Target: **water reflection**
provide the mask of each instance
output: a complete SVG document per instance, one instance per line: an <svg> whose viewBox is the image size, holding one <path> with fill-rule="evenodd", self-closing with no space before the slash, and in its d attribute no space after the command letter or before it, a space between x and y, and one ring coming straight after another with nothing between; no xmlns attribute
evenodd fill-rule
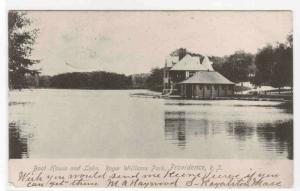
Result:
<svg viewBox="0 0 300 191"><path fill-rule="evenodd" d="M10 91L9 118L9 158L125 158L179 158L212 159L293 159L293 117L291 104L263 101L221 100L217 101L181 100L171 100L140 98L136 98L129 96L133 91L69 90L39 90L30 91ZM81 112L87 108L86 112Z"/></svg>
<svg viewBox="0 0 300 191"><path fill-rule="evenodd" d="M28 151L28 137L26 136L22 136L21 131L21 127L20 122L13 122L9 123L9 158L12 159L29 158Z"/></svg>
<svg viewBox="0 0 300 191"><path fill-rule="evenodd" d="M220 132L217 123L214 121L210 121L207 119L198 118L196 117L202 114L197 112L175 111L166 111L164 115L165 123L165 138L173 143L183 148L185 147L192 137L204 137L210 134L213 135L217 134Z"/></svg>
<svg viewBox="0 0 300 191"><path fill-rule="evenodd" d="M164 113L165 121L165 125L164 129L165 135L165 139L172 144L176 144L181 148L188 148L189 144L193 144L203 138L207 138L207 140L213 139L216 134L220 134L220 138L224 140L232 140L236 146L237 144L239 150L246 150L245 143L249 144L258 142L265 152L276 153L283 155L286 151L287 155L286 158L293 159L293 124L292 120L286 121L275 121L272 123L256 123L239 120L233 121L229 121L207 120L205 116L200 112L172 111L167 111ZM228 153L232 152L232 155L238 155L239 151L232 148L228 148Z"/></svg>
<svg viewBox="0 0 300 191"><path fill-rule="evenodd" d="M166 112L165 115L165 136L167 140L177 140L177 144L180 148L184 148L186 144L186 126L187 126L186 122L187 120L185 116L185 112L176 112L176 116L174 117L173 117L172 112ZM168 117L168 116L172 116L172 117Z"/></svg>
<svg viewBox="0 0 300 191"><path fill-rule="evenodd" d="M228 134L228 136L236 138L239 141L245 141L253 136L255 129L252 125L251 127L251 123L247 123L243 121L235 121L233 122L229 122L225 125L227 126L226 130Z"/></svg>
<svg viewBox="0 0 300 191"><path fill-rule="evenodd" d="M291 121L286 122L278 121L277 122L271 123L263 123L258 124L257 128L256 133L259 138L260 141L263 142L265 148L269 151L274 151L280 154L286 151L287 151L288 155L287 158L289 159L293 159L293 122Z"/></svg>

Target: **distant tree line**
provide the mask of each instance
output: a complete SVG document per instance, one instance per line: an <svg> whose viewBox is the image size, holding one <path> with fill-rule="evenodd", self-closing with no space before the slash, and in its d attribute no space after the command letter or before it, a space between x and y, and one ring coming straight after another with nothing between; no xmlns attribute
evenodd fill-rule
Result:
<svg viewBox="0 0 300 191"><path fill-rule="evenodd" d="M81 72L65 73L52 76L40 76L39 85L40 88L49 88L70 89L127 89L132 88L132 83L131 76L127 76L123 74L112 73L110 72L98 71L96 72Z"/></svg>
<svg viewBox="0 0 300 191"><path fill-rule="evenodd" d="M137 89L145 89L146 87L146 82L148 78L150 75L150 73L143 73L139 74L136 74L130 75L132 82L132 88Z"/></svg>
<svg viewBox="0 0 300 191"><path fill-rule="evenodd" d="M35 76L27 75L26 74L25 79L26 87L33 88L48 88L71 89L149 89L155 91L162 91L162 75L163 69L156 68L152 69L152 73L147 73L128 75L114 73L102 71L92 72L81 72L65 73L52 76L46 75Z"/></svg>

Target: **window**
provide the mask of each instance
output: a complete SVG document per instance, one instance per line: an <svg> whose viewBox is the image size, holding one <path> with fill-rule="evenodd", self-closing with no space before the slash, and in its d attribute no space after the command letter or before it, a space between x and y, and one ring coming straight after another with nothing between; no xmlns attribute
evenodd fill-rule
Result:
<svg viewBox="0 0 300 191"><path fill-rule="evenodd" d="M225 90L225 86L222 86L222 90Z"/></svg>
<svg viewBox="0 0 300 191"><path fill-rule="evenodd" d="M218 85L214 85L215 90L218 90Z"/></svg>
<svg viewBox="0 0 300 191"><path fill-rule="evenodd" d="M210 90L210 86L208 84L207 86L207 90Z"/></svg>
<svg viewBox="0 0 300 191"><path fill-rule="evenodd" d="M202 90L203 86L202 88L202 85L199 85L199 89Z"/></svg>

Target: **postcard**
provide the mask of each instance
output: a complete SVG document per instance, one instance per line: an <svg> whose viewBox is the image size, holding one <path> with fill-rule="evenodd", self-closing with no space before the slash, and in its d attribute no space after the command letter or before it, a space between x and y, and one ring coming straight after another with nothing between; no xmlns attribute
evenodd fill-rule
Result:
<svg viewBox="0 0 300 191"><path fill-rule="evenodd" d="M162 11L84 11L8 10L8 92L9 164L9 183L12 188L70 187L135 188L191 188L289 188L293 186L293 162L294 158L293 123L293 17L292 11Z"/></svg>

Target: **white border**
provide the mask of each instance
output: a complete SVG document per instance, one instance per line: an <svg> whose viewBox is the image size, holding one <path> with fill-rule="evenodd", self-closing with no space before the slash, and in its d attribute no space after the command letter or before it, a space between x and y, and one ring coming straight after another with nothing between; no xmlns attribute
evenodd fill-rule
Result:
<svg viewBox="0 0 300 191"><path fill-rule="evenodd" d="M300 4L295 1L291 0L250 0L246 1L236 0L186 0L162 0L110 0L108 1L90 0L24 0L9 0L7 7L9 9L22 9L45 10L150 10L148 9L155 10L186 10L222 10L226 9L231 10L258 10L256 9L265 10L287 10L294 9Z"/></svg>
<svg viewBox="0 0 300 191"><path fill-rule="evenodd" d="M0 107L1 126L0 131L1 138L0 139L0 154L1 158L0 169L0 190L7 190L7 172L8 144L7 97L7 62L7 10L72 10L292 10L294 17L294 74L294 116L299 116L299 83L300 77L297 72L300 66L298 65L300 60L299 54L295 54L300 52L300 38L298 38L300 33L300 1L294 0L104 0L106 1L100 0L7 0L7 2L0 1L0 24L1 28L0 35L0 88ZM295 117L294 120L294 162L295 166L294 170L295 174L294 181L294 187L291 189L283 189L286 190L300 190L300 184L299 151L299 142L297 138L299 134L299 118ZM102 190L104 189L76 189L72 188L68 189L49 189L37 189L40 190ZM32 190L30 189L16 189L19 190ZM171 190L169 189L159 189L162 190ZM179 189L183 191L188 189ZM126 191L130 189L122 189Z"/></svg>

